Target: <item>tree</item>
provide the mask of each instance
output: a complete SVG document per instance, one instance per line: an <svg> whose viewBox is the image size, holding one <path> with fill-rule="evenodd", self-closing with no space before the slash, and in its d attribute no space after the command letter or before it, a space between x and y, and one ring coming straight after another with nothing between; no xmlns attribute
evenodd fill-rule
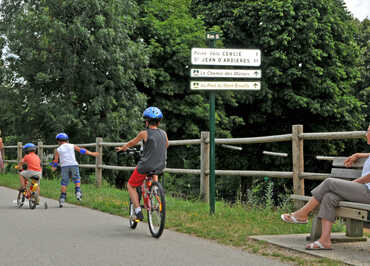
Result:
<svg viewBox="0 0 370 266"><path fill-rule="evenodd" d="M141 112L145 106L146 97L137 91L135 83L139 81L145 82L147 75L145 66L148 62L144 46L140 41L133 39L137 9L135 2L128 0L86 0L82 1L36 0L27 1L15 0L5 0L1 2L0 11L2 15L1 22L4 27L1 32L7 37L9 50L17 56L4 59L10 70L15 76L13 87L17 88L17 96L21 97L22 111L17 114L17 123L23 125L22 132L18 131L18 136L33 140L39 138L50 143L54 140L55 134L61 131L67 132L75 142L93 140L98 136L116 140L133 136L141 124L140 120ZM27 131L23 130L26 124Z"/></svg>
<svg viewBox="0 0 370 266"><path fill-rule="evenodd" d="M363 50L364 54L364 59L363 64L361 68L361 79L358 83L356 87L357 87L357 97L367 104L367 111L365 112L368 124L364 123L363 128L367 128L370 118L370 41L369 43L370 35L370 19L365 19L360 23L358 22L356 23L359 28L359 33L358 40L359 44Z"/></svg>
<svg viewBox="0 0 370 266"><path fill-rule="evenodd" d="M290 132L292 124L303 124L305 132L319 132L361 129L366 117L365 103L356 97L355 85L360 79L360 71L364 54L356 40L356 28L342 0L281 0L223 1L193 0L192 9L194 16L202 16L208 28L217 25L222 29L225 48L259 48L262 52L262 89L256 93L240 93L233 95L238 108L226 108L228 115L233 115L243 119L244 125L233 128L232 135L238 137L270 135ZM231 167L239 163L247 169L266 169L266 164L271 169L283 169L290 166L289 160L285 163L267 158L261 158L261 148L254 146L244 152L246 158L241 164L229 157L219 159L217 163L218 167ZM342 142L316 142L305 146L305 154L309 154L313 157L305 158L305 168L314 172L318 165L313 156L319 154L329 154L333 155L343 152L345 148ZM262 146L268 149L291 153L290 144L269 144Z"/></svg>
<svg viewBox="0 0 370 266"><path fill-rule="evenodd" d="M305 0L283 1L193 1L198 14L202 14L208 26L220 25L224 33L224 42L226 47L240 47L261 48L263 55L263 88L254 98L246 95L238 100L243 106L259 112L250 113L244 118L248 124L257 124L269 122L273 129L276 125L275 121L283 122L287 130L290 130L290 125L294 123L304 123L309 129L322 130L328 130L340 127L344 129L360 128L361 122L365 119L362 114L363 106L354 96L353 85L360 79L361 50L353 38L355 31L350 15L343 6L343 1L337 0L326 1L322 0L309 1ZM318 118L322 123L318 124Z"/></svg>
<svg viewBox="0 0 370 266"><path fill-rule="evenodd" d="M200 131L208 129L208 95L204 93L194 92L190 91L190 86L189 81L191 48L196 47L206 47L205 38L206 28L201 18L192 16L189 9L191 4L190 0L149 0L145 1L140 1L140 25L138 32L150 49L150 66L153 79L149 87L141 85L140 90L148 96L150 104L156 105L165 110L165 121L169 135L173 138L198 138L200 135ZM229 132L232 127L239 122L235 117L227 117L220 111L218 118L218 122L222 132L221 134L230 136Z"/></svg>

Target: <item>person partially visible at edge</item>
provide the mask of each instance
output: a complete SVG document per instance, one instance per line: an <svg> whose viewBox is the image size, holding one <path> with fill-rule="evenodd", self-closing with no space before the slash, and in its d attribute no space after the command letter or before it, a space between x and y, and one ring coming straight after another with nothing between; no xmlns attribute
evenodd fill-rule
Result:
<svg viewBox="0 0 370 266"><path fill-rule="evenodd" d="M310 192L314 196L300 209L290 214L282 214L281 218L284 222L299 224L303 224L307 223L309 213L319 206L319 210L318 217L321 218L322 228L322 233L319 239L316 241L307 245L305 249L316 250L331 250L331 232L332 226L335 221L335 209L338 205L339 201L346 201L370 204L370 153L355 153L346 159L344 163L346 167L350 167L355 161L361 158L367 158L364 164L361 177L351 181L333 178L327 178L317 187ZM370 123L366 132L367 144L370 145Z"/></svg>
<svg viewBox="0 0 370 266"><path fill-rule="evenodd" d="M42 175L42 172L41 161L39 157L36 153L36 146L32 143L28 143L23 146L23 150L26 155L24 156L17 166L17 169L19 169L19 177L21 185L20 189L18 190L22 192L26 189L25 183L25 179L29 179L34 176L38 177L37 182L39 184L40 179ZM26 165L26 170L23 170L23 166ZM38 186L38 193L40 193L40 187ZM37 204L39 203L38 201Z"/></svg>
<svg viewBox="0 0 370 266"><path fill-rule="evenodd" d="M4 152L3 141L1 137L0 138L0 169L3 169L4 167ZM0 133L1 135L1 130Z"/></svg>
<svg viewBox="0 0 370 266"><path fill-rule="evenodd" d="M59 200L59 207L63 207L64 203L66 200L66 195L67 187L69 183L69 177L71 177L75 185L75 195L77 200L81 201L82 197L81 185L79 169L79 165L75 157L75 151L79 152L80 154L93 156L96 157L100 154L97 152L92 152L86 149L73 144L70 144L68 135L65 133L59 133L56 137L59 147L56 149L53 162L51 164L54 171L60 164L61 170L61 177L62 175L61 184L61 192Z"/></svg>
<svg viewBox="0 0 370 266"><path fill-rule="evenodd" d="M158 182L158 175L162 172L166 165L168 141L167 135L165 131L159 128L160 122L163 117L163 115L160 109L156 107L149 107L143 111L143 117L145 120L146 129L138 133L138 135L126 144L115 148L116 152L125 151L130 147L137 145L141 141L143 141L143 153L135 169L129 179L127 186L129 194L135 210L136 220L142 221L144 217L139 202L138 194L135 188L142 185L145 178L148 174L154 173L153 177L153 181Z"/></svg>

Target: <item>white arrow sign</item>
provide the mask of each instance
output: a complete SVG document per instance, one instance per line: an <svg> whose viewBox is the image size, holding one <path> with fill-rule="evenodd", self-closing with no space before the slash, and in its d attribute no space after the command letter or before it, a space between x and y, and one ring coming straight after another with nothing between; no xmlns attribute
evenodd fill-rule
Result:
<svg viewBox="0 0 370 266"><path fill-rule="evenodd" d="M259 81L253 82L230 82L222 81L218 82L198 81L191 81L190 88L193 90L260 90L261 86L260 82Z"/></svg>
<svg viewBox="0 0 370 266"><path fill-rule="evenodd" d="M193 65L217 65L240 66L261 66L261 51L258 49L227 49L205 48L192 48L191 53L191 61Z"/></svg>
<svg viewBox="0 0 370 266"><path fill-rule="evenodd" d="M261 70L251 70L229 69L191 69L191 77L208 78L215 78L219 77L228 78L248 78L253 79L251 78L260 79L261 77Z"/></svg>

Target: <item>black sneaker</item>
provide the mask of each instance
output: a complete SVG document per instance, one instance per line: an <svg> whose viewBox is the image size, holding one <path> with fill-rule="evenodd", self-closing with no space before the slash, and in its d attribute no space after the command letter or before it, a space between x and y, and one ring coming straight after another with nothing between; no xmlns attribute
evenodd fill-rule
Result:
<svg viewBox="0 0 370 266"><path fill-rule="evenodd" d="M136 221L143 221L144 219L144 217L142 211L139 211L139 212L135 214L136 218Z"/></svg>

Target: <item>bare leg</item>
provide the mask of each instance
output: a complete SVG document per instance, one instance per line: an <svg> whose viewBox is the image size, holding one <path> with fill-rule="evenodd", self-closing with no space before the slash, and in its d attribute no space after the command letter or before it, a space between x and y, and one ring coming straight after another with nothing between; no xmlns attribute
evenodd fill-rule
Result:
<svg viewBox="0 0 370 266"><path fill-rule="evenodd" d="M19 174L19 178L20 182L22 188L25 188L25 180L23 176Z"/></svg>
<svg viewBox="0 0 370 266"><path fill-rule="evenodd" d="M328 220L327 220L324 218L321 219L322 227L322 233L318 241L319 242L326 248L331 248L331 232L333 223ZM309 247L310 244L306 246L307 247Z"/></svg>
<svg viewBox="0 0 370 266"><path fill-rule="evenodd" d="M305 220L307 219L309 214L318 206L319 206L320 202L316 199L313 196L302 208L291 214L294 216L294 217L299 219L300 220Z"/></svg>
<svg viewBox="0 0 370 266"><path fill-rule="evenodd" d="M287 222L288 221L293 222L293 219L294 218L299 222L307 223L308 216L320 203L316 198L312 197L302 208L291 214L284 214L282 215L282 219ZM293 216L294 217L292 218L291 216Z"/></svg>
<svg viewBox="0 0 370 266"><path fill-rule="evenodd" d="M67 189L67 186L63 186L62 184L61 188L61 192L64 193L66 193Z"/></svg>
<svg viewBox="0 0 370 266"><path fill-rule="evenodd" d="M130 198L133 204L135 209L139 207L140 207L139 202L138 194L136 190L136 187L131 186L128 182L127 184L127 188L130 196Z"/></svg>

